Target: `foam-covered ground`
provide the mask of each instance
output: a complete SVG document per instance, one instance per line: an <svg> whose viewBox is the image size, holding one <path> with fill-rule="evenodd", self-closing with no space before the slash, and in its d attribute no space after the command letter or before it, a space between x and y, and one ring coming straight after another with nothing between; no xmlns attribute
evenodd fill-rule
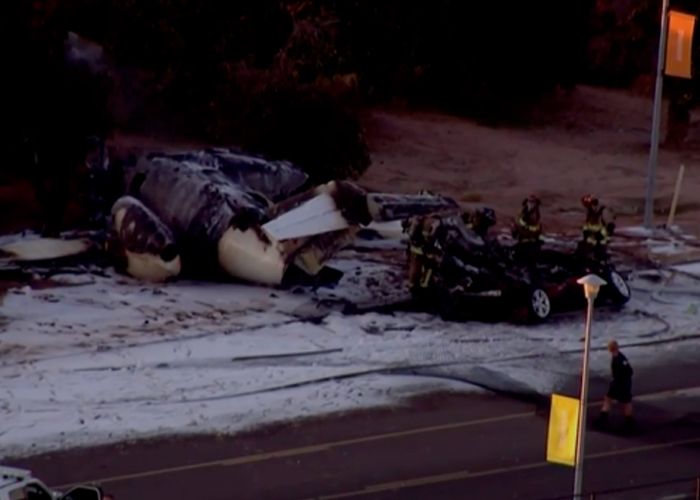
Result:
<svg viewBox="0 0 700 500"><path fill-rule="evenodd" d="M478 386L543 393L553 392L580 367L575 358L582 350L583 315L573 314L556 318L536 327L476 323L448 323L427 314L411 313L344 315L331 307L334 299L362 300L382 290L382 282L401 279L392 265L357 260L358 255L348 251L334 264L347 273L335 289L319 289L317 293L294 293L241 285L180 282L159 286L145 286L125 278L67 274L53 278L73 285L57 288L11 290L0 309L0 449L4 456L16 456L64 447L183 432L234 432L265 422L394 402L403 397L445 388L477 392ZM623 312L598 311L595 318L592 363L593 372L607 373L609 360L603 349L609 338L616 338L637 366L675 355L679 340L697 335L700 281L680 274L662 286L655 277L641 275L632 281L634 297Z"/></svg>

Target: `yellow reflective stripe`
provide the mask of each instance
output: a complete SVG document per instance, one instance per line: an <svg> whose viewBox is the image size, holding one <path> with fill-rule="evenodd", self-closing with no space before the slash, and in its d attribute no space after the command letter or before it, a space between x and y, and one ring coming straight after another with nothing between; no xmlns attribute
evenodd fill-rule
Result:
<svg viewBox="0 0 700 500"><path fill-rule="evenodd" d="M585 240L585 242L590 244L593 245L605 245L609 242L610 238L606 237L603 237L599 239L596 238L595 235L589 235Z"/></svg>
<svg viewBox="0 0 700 500"><path fill-rule="evenodd" d="M531 232L537 232L541 231L541 225L539 224L530 225L525 222L521 217L518 221L518 224L523 228Z"/></svg>
<svg viewBox="0 0 700 500"><path fill-rule="evenodd" d="M410 248L411 253L415 254L420 255L424 254L423 249L419 247L414 245L411 245Z"/></svg>

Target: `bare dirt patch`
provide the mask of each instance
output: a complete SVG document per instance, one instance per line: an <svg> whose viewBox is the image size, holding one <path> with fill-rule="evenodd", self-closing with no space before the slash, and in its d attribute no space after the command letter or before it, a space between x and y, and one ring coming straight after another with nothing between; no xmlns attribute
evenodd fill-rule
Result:
<svg viewBox="0 0 700 500"><path fill-rule="evenodd" d="M426 189L452 196L466 207L474 203L491 205L496 211L501 224L509 223L519 210L522 199L531 194L541 196L544 230L578 230L582 222L583 210L579 200L586 192L594 193L617 212L619 224L640 224L643 214L650 139L651 99L627 92L580 87L567 97L543 104L540 115L529 128L489 128L470 121L431 112L373 111L366 119L373 163L361 182L376 189L410 192ZM655 199L656 223L663 223L670 203L679 165L685 163L686 169L676 222L696 226L700 219L700 209L697 198L700 170L696 167L700 152L690 147L681 152L662 150L660 154Z"/></svg>

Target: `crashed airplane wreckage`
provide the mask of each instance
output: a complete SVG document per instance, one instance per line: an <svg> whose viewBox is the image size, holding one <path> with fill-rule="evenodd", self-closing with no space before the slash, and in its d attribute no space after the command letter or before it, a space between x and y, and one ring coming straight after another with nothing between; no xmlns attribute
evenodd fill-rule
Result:
<svg viewBox="0 0 700 500"><path fill-rule="evenodd" d="M122 196L113 204L111 212L111 233L106 244L108 252L118 260L117 269L138 279L150 281L164 281L184 276L209 279L224 276L261 285L283 285L299 275L318 276L328 259L353 240L360 228L374 222L402 220L412 216L459 208L454 200L436 195L408 195L368 192L352 182L336 181L312 187L306 174L289 162L275 162L234 150L213 148L202 151L178 154L154 154L122 162L120 167L123 184Z"/></svg>

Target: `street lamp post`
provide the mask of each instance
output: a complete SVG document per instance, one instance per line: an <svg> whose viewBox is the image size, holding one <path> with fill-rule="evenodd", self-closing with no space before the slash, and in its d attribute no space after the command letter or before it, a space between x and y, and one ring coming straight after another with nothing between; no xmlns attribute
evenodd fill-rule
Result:
<svg viewBox="0 0 700 500"><path fill-rule="evenodd" d="M578 416L575 469L574 482L574 500L581 500L582 492L583 469L586 419L586 414L588 394L589 364L589 359L591 335L591 326L593 317L594 301L599 291L600 287L607 283L598 276L594 274L589 274L576 281L584 287L584 291L587 302L587 309L585 326L584 347Z"/></svg>
<svg viewBox="0 0 700 500"><path fill-rule="evenodd" d="M647 188L645 204L643 226L648 229L652 229L653 203L654 189L658 156L661 113L663 93L663 76L665 60L665 52L667 40L668 18L669 0L662 0L661 23L657 61L656 77L652 119L650 152L649 159L647 181Z"/></svg>

